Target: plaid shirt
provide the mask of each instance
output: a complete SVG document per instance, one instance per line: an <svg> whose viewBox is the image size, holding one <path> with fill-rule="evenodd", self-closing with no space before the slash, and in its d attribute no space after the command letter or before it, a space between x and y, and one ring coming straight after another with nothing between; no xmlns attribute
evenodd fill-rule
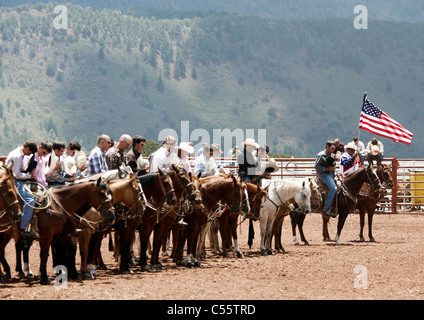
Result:
<svg viewBox="0 0 424 320"><path fill-rule="evenodd" d="M120 150L115 146L109 149L106 154L106 163L110 171L111 170L118 169L122 164L126 165L126 162L125 157L123 151Z"/></svg>
<svg viewBox="0 0 424 320"><path fill-rule="evenodd" d="M108 167L105 160L105 151L102 151L97 145L91 152L89 158L88 157L87 172L87 176L90 176L95 174L104 172L108 171Z"/></svg>

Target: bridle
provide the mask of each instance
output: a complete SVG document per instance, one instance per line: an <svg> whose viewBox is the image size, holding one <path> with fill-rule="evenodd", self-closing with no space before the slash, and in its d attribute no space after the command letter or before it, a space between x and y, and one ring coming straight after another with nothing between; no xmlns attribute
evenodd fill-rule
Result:
<svg viewBox="0 0 424 320"><path fill-rule="evenodd" d="M19 206L19 201L17 197L15 195L15 200L11 201L10 197L8 195L10 187L7 183L1 184L0 185L0 196L2 203L3 208L1 209L0 210L0 219L2 219L5 215L7 213L11 210L12 207L16 205ZM6 223L0 224L0 232L4 232L10 229L14 222L19 217L13 217L11 213L10 215L10 219L9 223ZM2 228L7 227L4 229Z"/></svg>

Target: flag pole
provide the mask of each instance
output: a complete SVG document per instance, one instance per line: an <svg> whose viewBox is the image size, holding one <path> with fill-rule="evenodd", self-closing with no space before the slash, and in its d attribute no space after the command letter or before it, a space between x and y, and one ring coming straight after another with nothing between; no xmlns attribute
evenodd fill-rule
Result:
<svg viewBox="0 0 424 320"><path fill-rule="evenodd" d="M364 106L367 95L367 92L365 92L363 98L363 102L361 110L361 113ZM359 145L360 137L360 133L361 131L360 130L362 129L358 128L358 143ZM357 153L358 144L356 147L355 153Z"/></svg>

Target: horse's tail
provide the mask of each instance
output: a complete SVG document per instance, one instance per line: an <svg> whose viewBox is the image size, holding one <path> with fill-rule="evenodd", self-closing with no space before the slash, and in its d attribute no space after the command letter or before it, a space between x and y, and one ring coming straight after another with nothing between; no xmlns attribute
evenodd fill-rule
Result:
<svg viewBox="0 0 424 320"><path fill-rule="evenodd" d="M249 218L249 226L248 241L249 249L251 249L253 242L255 231L254 233L253 223L252 219Z"/></svg>

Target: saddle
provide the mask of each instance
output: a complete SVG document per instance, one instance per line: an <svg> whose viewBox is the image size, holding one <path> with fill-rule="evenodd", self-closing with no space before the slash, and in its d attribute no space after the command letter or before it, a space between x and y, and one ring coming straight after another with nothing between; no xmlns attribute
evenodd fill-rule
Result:
<svg viewBox="0 0 424 320"><path fill-rule="evenodd" d="M357 198L356 198L352 195L351 195L344 185L341 180L335 179L334 180L335 182L337 187L336 196L340 194L341 192L346 196L352 200L355 204L355 206L357 202ZM322 203L322 210L327 197L329 192L329 188L326 186L324 182L317 178L317 184L323 200ZM337 197L335 197L332 204L332 211L337 214L338 214L337 201Z"/></svg>

